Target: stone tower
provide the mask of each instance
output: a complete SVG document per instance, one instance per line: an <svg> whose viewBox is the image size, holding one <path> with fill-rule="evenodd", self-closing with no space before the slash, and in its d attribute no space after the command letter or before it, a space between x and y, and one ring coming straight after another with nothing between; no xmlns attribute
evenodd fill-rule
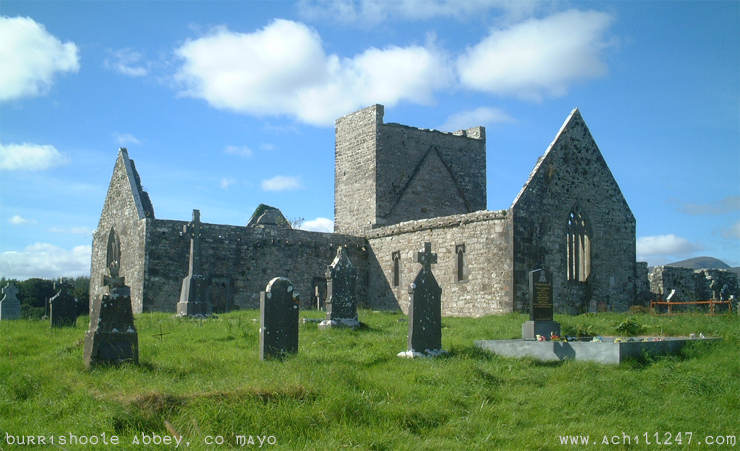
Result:
<svg viewBox="0 0 740 451"><path fill-rule="evenodd" d="M375 228L413 220L467 213L486 209L486 180L485 131L483 127L476 127L451 133L422 129L391 123L383 123L384 105L373 105L336 120L335 174L335 232L362 235Z"/></svg>

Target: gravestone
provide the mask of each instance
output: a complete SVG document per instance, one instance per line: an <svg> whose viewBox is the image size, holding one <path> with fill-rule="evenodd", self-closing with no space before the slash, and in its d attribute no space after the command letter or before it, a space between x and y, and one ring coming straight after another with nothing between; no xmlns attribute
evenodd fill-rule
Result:
<svg viewBox="0 0 740 451"><path fill-rule="evenodd" d="M61 327L74 326L77 318L77 301L72 294L72 286L65 281L61 281L57 284L55 284L59 291L49 299L49 314L51 327Z"/></svg>
<svg viewBox="0 0 740 451"><path fill-rule="evenodd" d="M417 253L417 260L422 266L414 281L409 288L408 332L407 351L399 353L398 356L411 358L438 355L444 352L441 345L441 295L442 291L431 271L431 265L437 263L437 255L431 252L431 243L427 242L424 245L424 250Z"/></svg>
<svg viewBox="0 0 740 451"><path fill-rule="evenodd" d="M138 363L138 335L135 327L131 304L130 287L126 286L124 277L120 277L120 240L112 227L108 237L107 260L107 275L103 276L104 293L98 298L94 299L91 307L89 328L85 335L84 346L84 357L85 365L89 368L99 364L117 364L125 362Z"/></svg>
<svg viewBox="0 0 740 451"><path fill-rule="evenodd" d="M190 237L189 267L187 276L183 279L181 289L179 301L177 305L177 316L206 316L212 314L212 305L210 301L210 288L206 275L202 273L201 262L200 243L202 234L201 230L200 211L194 208L191 222L183 226L183 230L182 234Z"/></svg>
<svg viewBox="0 0 740 451"><path fill-rule="evenodd" d="M537 269L529 272L529 288L530 320L522 324L522 337L526 340L532 340L536 339L536 335L540 335L548 339L552 334L560 336L560 325L553 320L552 276L550 272L543 269Z"/></svg>
<svg viewBox="0 0 740 451"><path fill-rule="evenodd" d="M267 284L266 290L260 293L260 334L259 347L260 360L284 357L287 353L298 353L298 329L299 307L299 295L294 290L292 282L286 278L276 277Z"/></svg>
<svg viewBox="0 0 740 451"><path fill-rule="evenodd" d="M13 285L15 284L9 282L2 290L3 296L0 302L0 321L20 319L21 313L20 302L16 296L18 289Z"/></svg>
<svg viewBox="0 0 740 451"><path fill-rule="evenodd" d="M319 324L318 328L345 327L357 328L360 324L357 315L357 305L355 293L355 285L357 278L357 271L352 264L348 256L348 251L343 245L337 249L337 254L331 265L327 266L326 276L327 288L326 309L327 313L326 319Z"/></svg>

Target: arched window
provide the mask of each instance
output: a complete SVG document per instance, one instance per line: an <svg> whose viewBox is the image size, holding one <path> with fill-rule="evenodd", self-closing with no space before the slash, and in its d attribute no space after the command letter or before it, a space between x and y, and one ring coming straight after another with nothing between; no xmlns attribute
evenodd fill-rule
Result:
<svg viewBox="0 0 740 451"><path fill-rule="evenodd" d="M465 280L465 244L460 244L455 246L455 250L457 258L456 261L456 280L459 282Z"/></svg>
<svg viewBox="0 0 740 451"><path fill-rule="evenodd" d="M393 268L392 269L393 278L392 283L393 281L393 287L398 287L400 284L400 253L401 252L397 251L392 253Z"/></svg>
<svg viewBox="0 0 740 451"><path fill-rule="evenodd" d="M584 217L577 207L569 213L566 236L567 244L567 277L568 281L586 282L589 276L591 267L590 260L590 250L591 242L588 224Z"/></svg>

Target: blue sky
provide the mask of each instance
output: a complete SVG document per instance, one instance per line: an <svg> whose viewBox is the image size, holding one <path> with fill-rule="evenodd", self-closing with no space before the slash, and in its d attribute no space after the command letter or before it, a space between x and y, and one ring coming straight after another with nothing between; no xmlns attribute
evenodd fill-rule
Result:
<svg viewBox="0 0 740 451"><path fill-rule="evenodd" d="M85 2L0 0L0 276L24 278L85 274L89 272L91 236L99 217L119 146L128 147L159 218L189 220L193 208L199 208L204 222L244 225L259 202L279 207L288 218L304 217L306 229L330 229L333 216L333 119L373 103L385 104L385 121L443 130L487 126L488 209L507 209L572 108L579 107L637 220L638 258L654 265L699 255L715 256L736 267L740 261L740 2L597 2L481 0L461 3L443 0L256 2L219 1Z"/></svg>

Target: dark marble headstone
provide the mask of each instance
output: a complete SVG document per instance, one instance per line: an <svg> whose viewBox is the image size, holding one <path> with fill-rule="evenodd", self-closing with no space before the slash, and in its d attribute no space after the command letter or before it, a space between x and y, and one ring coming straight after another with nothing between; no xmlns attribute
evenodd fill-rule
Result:
<svg viewBox="0 0 740 451"><path fill-rule="evenodd" d="M187 276L183 279L181 289L179 301L177 305L177 316L206 316L211 314L213 308L210 299L210 288L207 276L202 272L200 247L201 237L201 229L200 214L199 210L193 210L193 218L191 222L184 226L182 234L190 237L189 267Z"/></svg>
<svg viewBox="0 0 740 451"><path fill-rule="evenodd" d="M259 348L260 360L275 358L280 358L290 353L298 353L298 347L299 296L294 290L292 282L286 278L275 277L268 283L265 291L260 293L260 333Z"/></svg>
<svg viewBox="0 0 740 451"><path fill-rule="evenodd" d="M13 283L8 283L2 290L3 296L0 302L0 321L20 319L21 313L20 302L16 296L18 290Z"/></svg>
<svg viewBox="0 0 740 451"><path fill-rule="evenodd" d="M553 321L553 301L552 278L551 273L543 269L537 269L529 272L529 294L530 320L526 322L522 325L522 335L524 339L536 339L536 335L541 335L548 339L552 334L560 336L560 326L558 322Z"/></svg>
<svg viewBox="0 0 740 451"><path fill-rule="evenodd" d="M341 245L337 250L337 254L331 265L329 265L326 272L327 290L326 309L327 313L326 319L319 324L319 328L338 327L358 327L359 323L357 315L357 305L355 293L355 285L357 278L357 273L348 256L348 250Z"/></svg>
<svg viewBox="0 0 740 451"><path fill-rule="evenodd" d="M58 290L54 296L49 299L50 321L51 327L61 327L74 326L78 315L77 301L72 294L72 286L64 281L60 281L56 287Z"/></svg>
<svg viewBox="0 0 740 451"><path fill-rule="evenodd" d="M409 295L410 301L408 313L408 321L409 327L408 332L407 351L399 353L399 357L409 357L437 355L442 352L441 339L441 295L442 291L431 271L431 265L437 263L437 255L431 252L431 243L426 242L424 246L424 250L417 253L417 260L422 266L414 281L409 288Z"/></svg>
<svg viewBox="0 0 740 451"><path fill-rule="evenodd" d="M100 297L94 300L91 308L89 328L85 335L84 348L84 358L85 364L88 368L100 364L117 364L125 362L138 363L138 335L135 327L131 304L130 287L126 286L124 278L119 276L120 262L120 243L114 229L110 230L108 243L107 276L102 277L105 291Z"/></svg>

